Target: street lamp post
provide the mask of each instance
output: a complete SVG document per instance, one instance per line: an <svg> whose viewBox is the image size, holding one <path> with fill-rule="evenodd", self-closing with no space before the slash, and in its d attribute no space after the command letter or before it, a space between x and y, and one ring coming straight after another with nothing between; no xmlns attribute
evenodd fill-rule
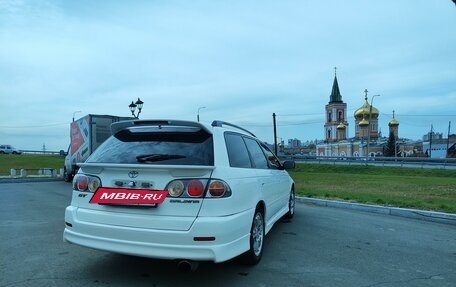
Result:
<svg viewBox="0 0 456 287"><path fill-rule="evenodd" d="M369 111L369 115L368 132L367 150L367 154L368 158L370 156L369 153L370 140L371 132L371 127L372 111L373 99L378 96L381 96L379 95L373 95L371 99L371 101Z"/></svg>
<svg viewBox="0 0 456 287"><path fill-rule="evenodd" d="M73 114L72 120L74 123L75 119L75 115L76 113L80 113L82 111L77 111L73 112Z"/></svg>
<svg viewBox="0 0 456 287"><path fill-rule="evenodd" d="M200 110L205 108L207 107L199 107L197 113L197 122L201 121L200 120Z"/></svg>
<svg viewBox="0 0 456 287"><path fill-rule="evenodd" d="M133 100L129 106L129 108L133 116L137 119L139 119L139 114L141 113L143 106L144 102L139 99L141 98L138 98L138 99L134 104ZM136 107L138 110L137 114L135 114Z"/></svg>

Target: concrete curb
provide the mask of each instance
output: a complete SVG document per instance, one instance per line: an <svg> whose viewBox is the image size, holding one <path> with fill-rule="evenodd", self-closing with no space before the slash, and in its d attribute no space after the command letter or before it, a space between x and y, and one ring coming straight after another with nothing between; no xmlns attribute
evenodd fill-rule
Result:
<svg viewBox="0 0 456 287"><path fill-rule="evenodd" d="M348 209L357 210L366 212L377 213L395 216L417 219L434 222L448 224L452 225L456 225L456 214L411 209L391 207L373 205L339 201L320 199L305 197L296 197L296 200L299 202L321 206Z"/></svg>
<svg viewBox="0 0 456 287"><path fill-rule="evenodd" d="M25 183L40 182L59 181L63 181L63 178L59 177L47 177L41 176L43 177L34 177L18 178L4 177L0 177L0 184L5 183Z"/></svg>

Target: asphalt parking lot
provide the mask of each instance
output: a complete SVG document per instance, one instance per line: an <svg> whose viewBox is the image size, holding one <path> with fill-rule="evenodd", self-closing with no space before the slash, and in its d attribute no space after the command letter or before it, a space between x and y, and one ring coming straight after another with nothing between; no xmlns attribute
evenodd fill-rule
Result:
<svg viewBox="0 0 456 287"><path fill-rule="evenodd" d="M62 241L64 208L70 203L71 186L63 181L50 182L0 183L1 206L0 215L0 287L13 286L252 286L453 286L456 281L456 227L452 225L353 210L318 206L301 203L297 205L295 218L291 221L282 221L275 226L266 238L265 252L262 260L257 266L247 267L234 260L220 264L205 262L193 273L182 273L177 270L175 262L119 255L75 246Z"/></svg>

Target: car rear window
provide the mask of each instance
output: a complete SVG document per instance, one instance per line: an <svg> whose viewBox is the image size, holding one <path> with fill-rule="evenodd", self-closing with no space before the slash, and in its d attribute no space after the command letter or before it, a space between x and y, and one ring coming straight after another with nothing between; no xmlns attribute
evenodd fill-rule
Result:
<svg viewBox="0 0 456 287"><path fill-rule="evenodd" d="M87 162L92 163L114 163L137 164L174 165L197 165L214 166L214 155L212 134L198 128L184 127L168 127L164 128L144 127L139 128L130 128L119 131L116 135L110 137L88 158Z"/></svg>

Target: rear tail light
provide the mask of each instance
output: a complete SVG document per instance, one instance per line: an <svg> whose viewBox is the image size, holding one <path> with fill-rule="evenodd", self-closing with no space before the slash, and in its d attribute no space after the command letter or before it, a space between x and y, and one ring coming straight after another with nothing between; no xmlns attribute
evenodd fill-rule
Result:
<svg viewBox="0 0 456 287"><path fill-rule="evenodd" d="M76 190L81 191L86 191L88 187L88 178L85 176L80 176L76 178L75 178L74 182L75 188Z"/></svg>
<svg viewBox="0 0 456 287"><path fill-rule="evenodd" d="M182 195L185 189L184 183L183 182L179 180L176 180L169 183L167 188L168 192L171 197L178 197Z"/></svg>
<svg viewBox="0 0 456 287"><path fill-rule="evenodd" d="M168 196L173 197L185 197L200 198L204 197L209 198L214 198L229 197L231 194L230 188L224 181L216 179L211 180L205 179L180 179L178 180L174 180L169 183L166 188L168 192Z"/></svg>
<svg viewBox="0 0 456 287"><path fill-rule="evenodd" d="M190 197L201 197L204 193L205 186L198 180L193 180L188 183L187 190Z"/></svg>
<svg viewBox="0 0 456 287"><path fill-rule="evenodd" d="M218 180L214 180L213 182L212 180L209 186L209 194L213 197L220 197L224 196L227 190L227 185L223 182Z"/></svg>
<svg viewBox="0 0 456 287"><path fill-rule="evenodd" d="M101 184L101 182L99 178L94 176L89 176L81 174L78 174L74 177L73 182L73 189L78 191L85 192L95 192Z"/></svg>

